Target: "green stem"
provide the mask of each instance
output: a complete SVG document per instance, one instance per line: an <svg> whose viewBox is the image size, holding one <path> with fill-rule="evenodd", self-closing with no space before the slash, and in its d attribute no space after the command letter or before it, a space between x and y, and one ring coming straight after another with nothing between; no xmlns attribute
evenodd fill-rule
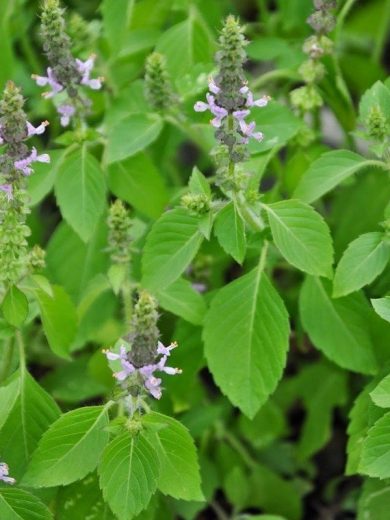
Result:
<svg viewBox="0 0 390 520"><path fill-rule="evenodd" d="M1 383L7 378L10 367L12 361L13 353L13 338L9 338L7 342L5 344L3 355L3 361L0 370L0 383Z"/></svg>
<svg viewBox="0 0 390 520"><path fill-rule="evenodd" d="M301 80L300 76L295 72L288 69L276 69L278 70L273 70L266 73L254 79L251 83L251 88L254 90L258 89L262 87L271 81L288 79L292 81L297 81Z"/></svg>
<svg viewBox="0 0 390 520"><path fill-rule="evenodd" d="M22 334L20 330L17 330L15 334L16 339L18 347L20 367L21 371L24 371L26 367L26 363L25 350L23 338Z"/></svg>
<svg viewBox="0 0 390 520"><path fill-rule="evenodd" d="M221 520L229 520L229 517L222 508L216 500L212 500L210 503L210 505L216 514L218 519Z"/></svg>
<svg viewBox="0 0 390 520"><path fill-rule="evenodd" d="M224 440L239 454L243 461L250 470L256 467L256 463L251 455L246 448L237 437L232 434L228 431L224 429L223 436Z"/></svg>
<svg viewBox="0 0 390 520"><path fill-rule="evenodd" d="M126 282L122 286L121 290L121 294L123 303L123 307L124 319L127 327L131 325L132 316L133 312L133 304L131 294L131 287L130 283Z"/></svg>

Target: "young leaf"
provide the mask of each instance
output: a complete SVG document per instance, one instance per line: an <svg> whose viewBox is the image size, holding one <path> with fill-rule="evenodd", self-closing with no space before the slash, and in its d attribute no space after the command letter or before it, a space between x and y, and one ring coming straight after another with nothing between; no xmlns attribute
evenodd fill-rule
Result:
<svg viewBox="0 0 390 520"><path fill-rule="evenodd" d="M390 322L390 296L387 296L383 298L371 299L371 302L375 311L380 317L389 322Z"/></svg>
<svg viewBox="0 0 390 520"><path fill-rule="evenodd" d="M43 434L47 429L60 415L60 410L50 395L45 392L23 367L13 375L11 381L4 387L0 387L0 401L2 405L2 415L0 419L0 453L7 453L7 462L12 470L12 474L17 480L22 475L31 456Z"/></svg>
<svg viewBox="0 0 390 520"><path fill-rule="evenodd" d="M321 215L311 207L298 200L287 200L268 205L263 205L268 215L273 238L277 247L289 263L310 274L330 277L332 272L333 254L332 241L328 227Z"/></svg>
<svg viewBox="0 0 390 520"><path fill-rule="evenodd" d="M0 488L0 518L3 520L54 520L53 514L52 514L43 502L30 493L24 490L16 488Z"/></svg>
<svg viewBox="0 0 390 520"><path fill-rule="evenodd" d="M85 407L73 410L63 415L51 425L40 441L37 449L34 453L22 482L30 487L51 487L69 484L84 477L96 468L100 455L109 439L109 434L105 429L109 423L107 409L102 406Z"/></svg>
<svg viewBox="0 0 390 520"><path fill-rule="evenodd" d="M370 392L370 396L372 400L378 407L385 408L390 408L390 373L380 381L374 389Z"/></svg>
<svg viewBox="0 0 390 520"><path fill-rule="evenodd" d="M288 315L282 300L269 281L263 271L263 265L258 267L219 290L212 302L205 319L204 333L205 353L211 371L216 383L225 395L251 419L274 390L282 374L285 364L289 341L289 326Z"/></svg>
<svg viewBox="0 0 390 520"><path fill-rule="evenodd" d="M353 241L352 241L344 253L336 269L334 280L333 295L335 297L344 296L359 289L373 281L384 269L390 258L390 245L383 241L383 233L377 232L363 234Z"/></svg>
<svg viewBox="0 0 390 520"><path fill-rule="evenodd" d="M190 282L182 278L179 278L166 288L157 294L158 300L162 308L179 316L191 323L197 325L201 325L206 311L206 305L203 296L193 288Z"/></svg>
<svg viewBox="0 0 390 520"><path fill-rule="evenodd" d="M27 317L29 308L27 299L24 293L14 285L10 286L5 295L1 306L4 317L8 323L18 328L23 324Z"/></svg>
<svg viewBox="0 0 390 520"><path fill-rule="evenodd" d="M183 208L178 208L165 213L156 221L148 235L144 249L143 260L143 274L142 285L146 288L153 292L161 291L175 281L182 273L194 257L198 250L202 241L202 236L199 231L198 226L198 218L189 214Z"/></svg>
<svg viewBox="0 0 390 520"><path fill-rule="evenodd" d="M77 329L77 311L71 299L61 286L53 286L53 297L50 297L45 291L38 289L34 293L39 305L43 328L50 347L54 353L61 357L68 358L71 344L75 337Z"/></svg>
<svg viewBox="0 0 390 520"><path fill-rule="evenodd" d="M205 195L209 197L211 196L211 190L210 185L205 177L196 166L193 169L189 182L189 187L191 192L195 194Z"/></svg>
<svg viewBox="0 0 390 520"><path fill-rule="evenodd" d="M325 153L312 164L303 176L293 196L308 203L312 203L331 190L343 181L361 169L368 167L375 167L386 168L385 164L379 161L369 160L353 152L346 150L338 150Z"/></svg>
<svg viewBox="0 0 390 520"><path fill-rule="evenodd" d="M158 138L163 126L161 118L156 114L133 114L118 122L108 134L107 150L106 151L108 164L123 160L143 150Z"/></svg>
<svg viewBox="0 0 390 520"><path fill-rule="evenodd" d="M131 436L129 432L125 432L114 439L104 450L98 470L100 478L100 485L104 497L119 520L129 520L146 508L152 495L156 489L160 471L158 455L148 440L141 433L135 437Z"/></svg>
<svg viewBox="0 0 390 520"><path fill-rule="evenodd" d="M150 157L144 153L139 153L122 161L110 165L108 169L108 183L111 191L116 195L130 204L141 213L153 219L158 218L161 214L168 202L168 195L164 180Z"/></svg>
<svg viewBox="0 0 390 520"><path fill-rule="evenodd" d="M300 297L300 313L304 328L314 345L319 349L331 360L343 368L366 374L374 374L377 368L377 364L374 354L374 348L367 327L367 314L370 310L362 296L355 294L332 301L330 290L330 282L326 283L315 277L307 277L302 287Z"/></svg>
<svg viewBox="0 0 390 520"><path fill-rule="evenodd" d="M106 192L105 181L101 167L95 157L88 152L86 145L83 146L68 156L60 165L55 184L55 188L56 198L62 214L65 219L81 238L84 242L88 242L96 228L99 220L104 210L106 203Z"/></svg>
<svg viewBox="0 0 390 520"><path fill-rule="evenodd" d="M148 438L158 454L161 469L158 481L158 487L161 492L177 499L200 501L204 500L200 485L200 477L198 460L194 442L186 427L174 419L168 416L153 412L146 415L143 420L144 424L151 427Z"/></svg>
<svg viewBox="0 0 390 520"><path fill-rule="evenodd" d="M232 256L238 263L242 264L245 256L246 248L246 244L245 225L234 203L230 202L217 214L215 222L214 232L220 244L226 252Z"/></svg>
<svg viewBox="0 0 390 520"><path fill-rule="evenodd" d="M390 412L379 419L368 431L367 436L363 441L362 453L359 468L360 472L376 478L384 479L390 477Z"/></svg>

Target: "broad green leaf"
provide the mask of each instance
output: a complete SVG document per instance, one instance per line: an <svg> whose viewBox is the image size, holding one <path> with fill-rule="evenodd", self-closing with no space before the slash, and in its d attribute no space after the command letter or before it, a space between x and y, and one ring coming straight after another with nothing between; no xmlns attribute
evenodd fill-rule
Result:
<svg viewBox="0 0 390 520"><path fill-rule="evenodd" d="M59 225L52 236L47 249L46 261L51 280L64 287L69 294L75 301L79 301L83 293L92 279L99 273L106 273L109 263L109 258L108 254L105 250L107 247L107 231L106 222L99 222L98 228L87 245L85 244L75 232L64 221Z"/></svg>
<svg viewBox="0 0 390 520"><path fill-rule="evenodd" d="M158 138L163 126L161 118L155 114L133 114L118 122L113 128L109 130L106 154L107 164L121 161L143 150Z"/></svg>
<svg viewBox="0 0 390 520"><path fill-rule="evenodd" d="M211 196L211 190L210 185L206 178L198 168L194 166L191 176L189 180L189 186L191 193L209 196Z"/></svg>
<svg viewBox="0 0 390 520"><path fill-rule="evenodd" d="M390 322L390 296L385 296L387 297L375 299L371 299L371 302L375 311L380 317L389 322Z"/></svg>
<svg viewBox="0 0 390 520"><path fill-rule="evenodd" d="M92 473L82 480L65 487L60 486L56 499L56 520L114 520L116 519L103 499L102 493L99 487L98 479L96 473Z"/></svg>
<svg viewBox="0 0 390 520"><path fill-rule="evenodd" d="M81 479L96 468L100 455L109 439L109 434L105 429L109 423L107 409L102 406L77 408L65 414L52 424L42 437L29 465L26 473L23 479L23 483L32 487L51 487L68 484Z"/></svg>
<svg viewBox="0 0 390 520"><path fill-rule="evenodd" d="M368 167L376 167L385 168L385 164L378 161L369 160L353 152L346 150L337 150L325 153L318 159L314 161L302 178L294 194L295 197L309 203L313 202L331 190L343 181L361 169Z"/></svg>
<svg viewBox="0 0 390 520"><path fill-rule="evenodd" d="M210 33L203 20L198 15L194 9L191 9L189 17L185 20L171 27L165 31L157 43L156 50L166 57L168 70L172 78L176 80L191 72L192 68L198 63L210 64L213 60L214 47Z"/></svg>
<svg viewBox="0 0 390 520"><path fill-rule="evenodd" d="M0 401L2 405L2 416L0 420L0 454L6 454L6 459L13 477L19 480L23 473L31 456L43 434L47 429L58 417L60 412L58 407L50 395L46 393L23 367L18 372L14 374L7 386L0 388Z"/></svg>
<svg viewBox="0 0 390 520"><path fill-rule="evenodd" d="M289 263L310 274L330 277L332 272L333 254L333 247L329 229L322 216L311 207L298 200L287 200L263 206L268 215L273 238L277 247Z"/></svg>
<svg viewBox="0 0 390 520"><path fill-rule="evenodd" d="M177 499L199 501L204 500L200 485L201 483L196 450L194 442L186 427L179 422L172 418L158 413L150 413L145 416L143 420L144 424L150 427L149 437L148 438L158 454L160 462L160 475L158 481L158 487L161 492Z"/></svg>
<svg viewBox="0 0 390 520"><path fill-rule="evenodd" d="M390 258L390 245L383 241L383 233L377 232L373 232L362 235L350 243L343 255L336 269L334 280L333 293L334 297L344 296L352 292L356 291L372 282L384 269Z"/></svg>
<svg viewBox="0 0 390 520"><path fill-rule="evenodd" d="M243 436L252 444L254 448L264 448L283 435L286 431L286 422L281 408L277 406L270 398L261 408L252 420L243 415L239 416L239 429Z"/></svg>
<svg viewBox="0 0 390 520"><path fill-rule="evenodd" d="M216 383L235 406L239 407L247 416L253 418L261 406L275 389L284 369L289 342L289 326L288 315L282 300L269 281L261 265L219 290L212 302L205 319L204 333L205 353L209 367Z"/></svg>
<svg viewBox="0 0 390 520"><path fill-rule="evenodd" d="M198 218L187 213L184 209L178 208L165 213L159 218L153 226L147 237L143 257L143 274L142 285L149 290L156 292L161 291L174 282L183 272L194 257L198 250L202 241L202 237L198 229Z"/></svg>
<svg viewBox="0 0 390 520"><path fill-rule="evenodd" d="M201 325L206 311L206 305L203 296L193 288L190 282L182 278L179 278L174 282L163 290L157 293L158 300L161 307L170 312L171 312L196 325Z"/></svg>
<svg viewBox="0 0 390 520"><path fill-rule="evenodd" d="M58 171L66 157L67 150L50 150L50 163L42 163L36 162L34 165L34 174L27 178L29 199L29 205L34 206L36 205L50 193L53 188Z"/></svg>
<svg viewBox="0 0 390 520"><path fill-rule="evenodd" d="M52 514L43 502L27 491L20 489L6 487L8 488L0 488L0 518L3 520L54 520L53 514Z"/></svg>
<svg viewBox="0 0 390 520"><path fill-rule="evenodd" d="M24 293L14 285L11 285L7 291L4 297L1 307L4 317L8 323L18 328L23 324L27 317L29 308L28 301Z"/></svg>
<svg viewBox="0 0 390 520"><path fill-rule="evenodd" d="M219 211L216 217L214 231L219 242L223 249L235 259L238 263L242 264L245 256L246 248L245 224L234 203L230 202L223 209Z"/></svg>
<svg viewBox="0 0 390 520"><path fill-rule="evenodd" d="M388 412L375 423L367 432L367 437L363 440L363 444L359 469L363 473L376 478L384 479L390 477L390 412Z"/></svg>
<svg viewBox="0 0 390 520"><path fill-rule="evenodd" d="M103 0L100 6L100 8L102 15L102 20L105 37L109 46L112 50L114 55L118 53L123 43L126 34L129 28L132 11L134 6L133 3L128 0L117 0L115 9L113 9L113 5L110 0Z"/></svg>
<svg viewBox="0 0 390 520"><path fill-rule="evenodd" d="M77 332L77 311L71 299L62 287L58 286L53 286L53 298L42 290L38 289L34 292L39 305L43 328L50 347L55 354L65 358L69 358L69 350Z"/></svg>
<svg viewBox="0 0 390 520"><path fill-rule="evenodd" d="M300 313L304 328L314 345L319 349L331 360L343 368L365 374L374 374L377 368L377 364L374 354L374 347L367 326L367 314L370 310L361 294L355 294L334 300L331 298L330 284L315 277L307 277L302 287L300 298Z"/></svg>
<svg viewBox="0 0 390 520"><path fill-rule="evenodd" d="M129 520L146 508L156 488L160 472L160 466L157 453L144 435L131 436L129 432L125 432L114 439L104 450L98 470L100 478L100 485L104 497L119 520Z"/></svg>
<svg viewBox="0 0 390 520"><path fill-rule="evenodd" d="M256 122L256 128L264 134L264 139L260 142L253 140L249 143L249 149L252 154L257 154L285 144L297 133L303 123L292 113L290 109L274 101L270 101L266 107L260 108L254 107L251 113L251 118Z"/></svg>
<svg viewBox="0 0 390 520"><path fill-rule="evenodd" d="M366 437L368 429L374 424L376 420L384 414L384 410L376 406L370 397L370 393L375 387L378 381L375 379L363 389L354 402L349 415L349 422L347 430L348 437L347 450L347 462L345 471L346 475L352 475L358 473L361 456L363 441Z"/></svg>
<svg viewBox="0 0 390 520"><path fill-rule="evenodd" d="M375 388L370 392L370 396L372 400L378 407L385 408L390 408L390 374L381 380Z"/></svg>
<svg viewBox="0 0 390 520"><path fill-rule="evenodd" d="M108 172L108 183L111 191L116 195L130 204L141 213L149 217L154 219L159 217L168 202L168 193L164 182L157 168L149 156L144 153L139 153L123 161L110 165Z"/></svg>
<svg viewBox="0 0 390 520"><path fill-rule="evenodd" d="M363 489L358 503L357 520L388 520L390 505L390 485L389 481L381 481L377 479L366 479L363 485Z"/></svg>
<svg viewBox="0 0 390 520"><path fill-rule="evenodd" d="M65 219L81 238L84 242L88 242L95 230L106 205L106 192L105 181L102 170L99 163L94 156L88 152L86 145L82 147L66 157L59 167L55 185L56 198L62 214Z"/></svg>

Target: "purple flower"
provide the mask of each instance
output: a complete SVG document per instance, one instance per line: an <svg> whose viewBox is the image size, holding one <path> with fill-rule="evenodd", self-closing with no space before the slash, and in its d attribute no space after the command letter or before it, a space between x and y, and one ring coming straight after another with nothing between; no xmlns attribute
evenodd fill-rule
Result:
<svg viewBox="0 0 390 520"><path fill-rule="evenodd" d="M9 201L13 199L13 189L11 184L3 184L1 185L0 186L0 190L6 193L7 200Z"/></svg>
<svg viewBox="0 0 390 520"><path fill-rule="evenodd" d="M1 131L2 125L0 125L0 145L4 143L4 140L1 134Z"/></svg>
<svg viewBox="0 0 390 520"><path fill-rule="evenodd" d="M8 476L9 474L9 468L7 464L2 462L1 464L0 462L0 480L1 480L6 483L13 485L16 481L14 478Z"/></svg>
<svg viewBox="0 0 390 520"><path fill-rule="evenodd" d="M14 164L15 168L22 171L23 174L27 176L31 174L34 170L29 166L34 162L50 163L50 158L48 154L44 154L38 155L35 147L33 147L30 154L26 158L15 161Z"/></svg>
<svg viewBox="0 0 390 520"><path fill-rule="evenodd" d="M61 126L65 127L69 125L70 119L75 113L76 110L75 107L69 104L62 104L64 105L60 105L57 109L57 111L61 116L60 120Z"/></svg>
<svg viewBox="0 0 390 520"><path fill-rule="evenodd" d="M27 121L26 123L27 127L27 136L30 137L34 135L40 135L44 133L46 128L49 124L49 122L47 121L43 121L38 127L34 127L31 123Z"/></svg>
<svg viewBox="0 0 390 520"><path fill-rule="evenodd" d="M259 107L263 107L267 106L268 102L269 102L270 98L269 96L263 96L260 98L256 100L254 100L253 93L249 90L248 89L247 96L246 105L249 107L255 106Z"/></svg>
<svg viewBox="0 0 390 520"><path fill-rule="evenodd" d="M162 380L153 376L149 376L145 381L145 387L149 392L155 399L160 399L162 395L161 384Z"/></svg>
<svg viewBox="0 0 390 520"><path fill-rule="evenodd" d="M241 120L239 124L240 124L240 129L241 131L244 135L244 137L251 137L259 141L263 140L264 136L262 132L254 132L255 126L255 122L247 123L243 120Z"/></svg>
<svg viewBox="0 0 390 520"><path fill-rule="evenodd" d="M51 89L51 91L43 93L44 98L50 98L56 95L56 94L64 89L63 85L57 80L50 66L47 69L47 76L32 75L32 77L36 82L38 86L44 86L48 85Z"/></svg>
<svg viewBox="0 0 390 520"><path fill-rule="evenodd" d="M77 68L82 76L81 80L81 84L88 86L94 90L99 90L102 85L102 78L90 79L90 75L93 68L96 55L91 55L84 63L82 60L76 59Z"/></svg>
<svg viewBox="0 0 390 520"><path fill-rule="evenodd" d="M211 124L216 128L220 128L222 121L228 114L227 110L222 107L218 106L215 102L214 96L209 93L206 96L208 103L205 103L199 100L194 106L194 110L198 112L203 112L208 110L216 117L211 120Z"/></svg>
<svg viewBox="0 0 390 520"><path fill-rule="evenodd" d="M178 346L176 342L171 343L168 347L165 347L162 342L159 341L157 347L157 354L165 355L166 356L170 356L170 352Z"/></svg>
<svg viewBox="0 0 390 520"><path fill-rule="evenodd" d="M216 85L212 77L211 79L210 77L208 87L209 87L209 91L213 93L213 94L217 94L221 91L220 87Z"/></svg>
<svg viewBox="0 0 390 520"><path fill-rule="evenodd" d="M233 117L239 122L243 121L245 117L246 117L250 114L250 110L246 109L246 110L233 111Z"/></svg>

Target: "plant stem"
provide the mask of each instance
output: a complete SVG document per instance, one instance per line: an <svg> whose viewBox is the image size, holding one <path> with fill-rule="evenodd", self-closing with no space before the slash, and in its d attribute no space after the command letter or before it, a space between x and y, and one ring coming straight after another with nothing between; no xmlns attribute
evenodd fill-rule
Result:
<svg viewBox="0 0 390 520"><path fill-rule="evenodd" d="M5 343L3 355L3 361L0 370L0 383L1 383L7 378L12 359L13 355L13 339L9 338L7 342Z"/></svg>
<svg viewBox="0 0 390 520"><path fill-rule="evenodd" d="M300 81L301 79L299 75L295 72L288 69L277 69L268 72L254 79L251 83L251 89L255 90L262 87L268 83L275 80L279 80L288 79L294 81Z"/></svg>
<svg viewBox="0 0 390 520"><path fill-rule="evenodd" d="M123 304L123 309L124 319L127 326L130 326L131 324L132 315L133 311L133 304L131 294L131 285L130 285L127 280L123 285L121 289L121 293Z"/></svg>
<svg viewBox="0 0 390 520"><path fill-rule="evenodd" d="M26 363L25 350L23 338L22 334L20 330L16 330L15 337L17 342L19 354L20 370L24 371L26 367Z"/></svg>
<svg viewBox="0 0 390 520"><path fill-rule="evenodd" d="M256 463L246 448L237 437L232 434L228 431L224 429L223 437L230 446L240 455L243 461L250 470L256 467Z"/></svg>
<svg viewBox="0 0 390 520"><path fill-rule="evenodd" d="M222 508L216 500L212 500L210 503L211 508L212 507L216 514L218 519L221 520L229 520L229 517Z"/></svg>

